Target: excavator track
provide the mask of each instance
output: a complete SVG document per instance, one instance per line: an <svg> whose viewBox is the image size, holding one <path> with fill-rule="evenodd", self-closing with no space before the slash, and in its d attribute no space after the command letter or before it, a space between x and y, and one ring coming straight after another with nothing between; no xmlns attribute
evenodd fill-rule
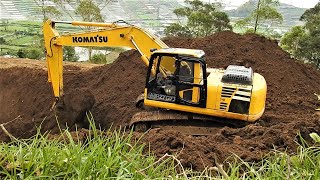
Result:
<svg viewBox="0 0 320 180"><path fill-rule="evenodd" d="M157 110L155 111L145 111L137 113L133 116L130 122L130 127L133 127L137 131L143 132L149 129L158 128L166 130L173 130L178 131L185 134L194 135L211 135L215 133L219 129L226 126L233 127L243 127L249 123L245 121L243 121L226 119L209 116L190 113L185 113L177 111L169 110Z"/></svg>

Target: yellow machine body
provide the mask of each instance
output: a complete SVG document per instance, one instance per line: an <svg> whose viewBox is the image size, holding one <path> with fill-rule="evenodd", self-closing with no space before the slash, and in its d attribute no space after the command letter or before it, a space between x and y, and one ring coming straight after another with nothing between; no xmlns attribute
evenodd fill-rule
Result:
<svg viewBox="0 0 320 180"><path fill-rule="evenodd" d="M228 70L220 69L206 68L206 66L201 66L201 61L204 57L204 52L201 50L195 50L176 48L169 49L156 50L152 56L158 56L157 54L164 56L173 56L179 58L176 56L189 57L194 58L194 61L186 60L179 60L192 67L192 80L188 80L189 87L184 88L184 90L178 90L176 98L181 99L181 104L178 100L171 102L164 99L171 97L164 94L157 94L157 96L163 96L166 98L157 97L159 98L150 97L150 88L146 87L145 90L144 104L150 106L198 114L248 121L254 122L261 117L264 112L267 89L267 85L263 76L257 73L252 72L247 76L252 77L251 83L247 84L240 81L238 77L240 74L236 71L243 71L247 70L250 72L251 68L240 67L234 66L236 73L236 79L231 82L224 82L223 76L228 75ZM190 91L190 96L188 100L183 96L186 91ZM173 74L173 71L167 71L167 74ZM156 64L153 60L153 57L150 62ZM166 65L170 66L167 62ZM175 86L179 86L176 83Z"/></svg>
<svg viewBox="0 0 320 180"><path fill-rule="evenodd" d="M213 70L208 77L208 88L207 95L206 108L188 106L165 102L160 102L155 100L151 100L147 99L147 89L145 89L145 99L144 101L145 105L150 106L181 111L194 113L225 118L235 119L253 122L259 119L263 114L265 109L266 91L266 82L264 78L259 73L254 73L254 77L253 82L254 86L248 86L244 85L240 86L235 84L222 83L221 80L224 70L218 69L211 69ZM229 112L229 110L232 99L242 99L250 102L250 105L248 113L239 113ZM221 97L224 88L233 88L234 91L230 97ZM245 94L252 97L248 98L238 97L237 94ZM201 96L197 93L200 91L194 91L195 96Z"/></svg>

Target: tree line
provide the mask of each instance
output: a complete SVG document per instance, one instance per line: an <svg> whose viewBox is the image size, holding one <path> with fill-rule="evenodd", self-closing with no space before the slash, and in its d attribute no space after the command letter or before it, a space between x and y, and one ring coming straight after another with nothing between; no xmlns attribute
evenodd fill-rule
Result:
<svg viewBox="0 0 320 180"><path fill-rule="evenodd" d="M296 26L292 27L290 31L284 34L281 40L281 47L288 52L294 57L300 59L312 62L320 70L320 1L314 6L316 7L306 10L300 18L300 20L305 22L304 26Z"/></svg>

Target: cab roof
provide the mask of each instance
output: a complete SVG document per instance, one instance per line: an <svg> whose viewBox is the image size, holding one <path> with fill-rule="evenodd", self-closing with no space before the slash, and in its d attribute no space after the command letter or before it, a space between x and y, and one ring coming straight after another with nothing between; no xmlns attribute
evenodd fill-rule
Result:
<svg viewBox="0 0 320 180"><path fill-rule="evenodd" d="M200 58L205 55L204 51L203 50L195 49L176 48L164 48L162 49L156 50L152 53L157 54L157 53L172 54L177 54L181 55L192 56L198 58Z"/></svg>

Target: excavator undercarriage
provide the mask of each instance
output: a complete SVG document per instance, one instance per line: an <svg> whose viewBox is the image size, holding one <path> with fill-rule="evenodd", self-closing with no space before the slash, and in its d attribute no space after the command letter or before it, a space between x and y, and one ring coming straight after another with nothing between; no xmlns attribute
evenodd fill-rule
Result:
<svg viewBox="0 0 320 180"><path fill-rule="evenodd" d="M163 110L158 110L144 111L137 113L133 116L130 122L130 127L133 127L135 131L144 132L150 129L158 128L166 130L173 130L178 131L184 134L195 135L211 135L220 128L225 126L238 128L243 127L250 122L245 121L233 120L229 119L197 114L192 113L188 113L171 110L165 110L161 109Z"/></svg>
<svg viewBox="0 0 320 180"><path fill-rule="evenodd" d="M245 126L251 122L246 121L242 121L205 115L184 112L167 109L163 109L159 108L144 106L143 100L144 94L141 94L136 100L136 107L142 111L133 115L128 126L139 132L145 132L151 129L159 128L165 130L173 130L178 131L184 134L193 135L195 136L210 135L214 134L214 132L226 126L236 128L240 128Z"/></svg>

